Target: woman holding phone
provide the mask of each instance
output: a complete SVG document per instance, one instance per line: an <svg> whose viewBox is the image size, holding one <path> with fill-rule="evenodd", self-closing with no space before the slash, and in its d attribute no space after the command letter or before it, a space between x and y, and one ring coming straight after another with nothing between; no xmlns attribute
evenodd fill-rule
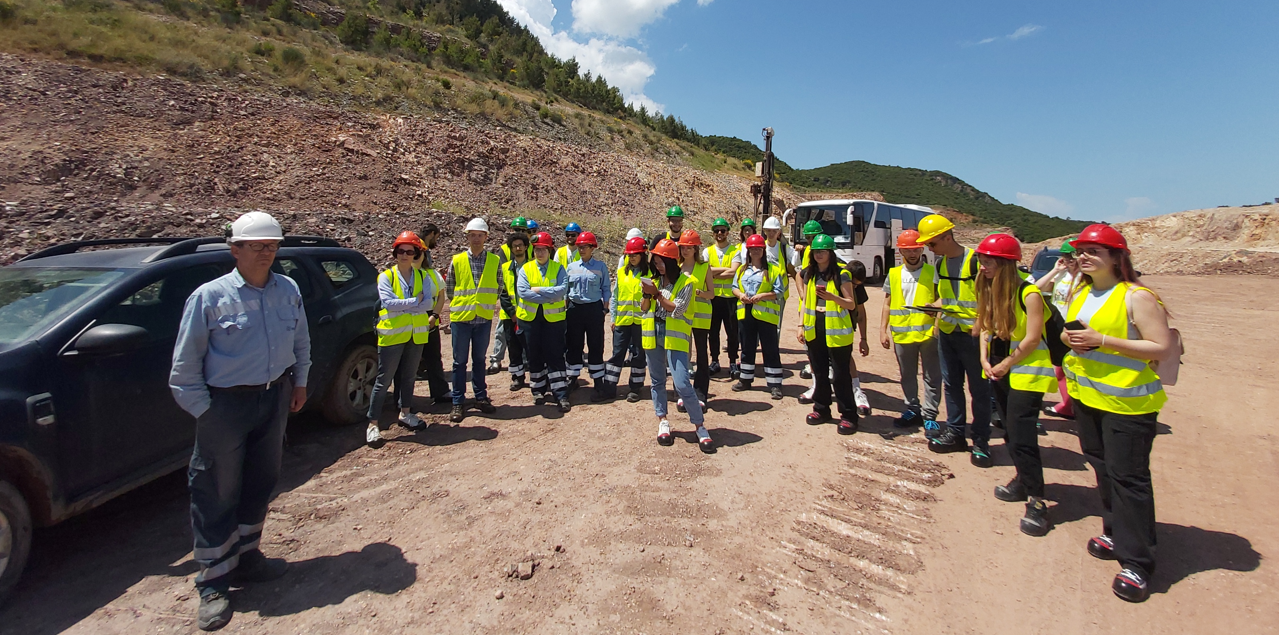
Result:
<svg viewBox="0 0 1279 635"><path fill-rule="evenodd" d="M1072 244L1076 251L1081 280L1069 304L1062 340L1072 349L1064 361L1064 369L1078 424L1082 451L1095 470L1103 509L1103 534L1089 540L1087 551L1096 558L1118 560L1122 569L1112 583L1112 591L1124 601L1143 602L1149 595L1148 580L1155 567L1156 526L1150 460L1159 412L1167 400L1154 362L1167 356L1174 346L1166 309L1153 291L1140 285L1124 237L1111 226L1098 224L1087 227Z"/></svg>
<svg viewBox="0 0 1279 635"><path fill-rule="evenodd" d="M841 416L837 429L840 434L854 434L858 427L858 413L852 383L851 366L855 315L858 305L851 276L835 259L833 238L822 233L812 240L810 264L803 271L805 293L801 307L803 320L797 334L800 345L806 345L816 385L813 396L813 412L806 416L807 424L816 425L830 420L832 388Z"/></svg>

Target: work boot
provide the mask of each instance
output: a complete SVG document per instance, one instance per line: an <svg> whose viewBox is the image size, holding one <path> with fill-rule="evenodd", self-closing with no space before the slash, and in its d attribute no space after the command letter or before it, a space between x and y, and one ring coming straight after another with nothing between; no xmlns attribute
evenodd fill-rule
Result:
<svg viewBox="0 0 1279 635"><path fill-rule="evenodd" d="M780 386L775 386L770 388L770 396L772 400L780 400L784 397L782 389Z"/></svg>
<svg viewBox="0 0 1279 635"><path fill-rule="evenodd" d="M488 366L486 370L486 375L493 375L501 372L502 368L500 363L493 363Z"/></svg>
<svg viewBox="0 0 1279 635"><path fill-rule="evenodd" d="M810 425L818 425L824 423L830 419L831 415L830 411L828 409L815 407L805 418L806 423Z"/></svg>
<svg viewBox="0 0 1279 635"><path fill-rule="evenodd" d="M454 423L459 423L463 421L465 417L465 410L463 404L454 404L452 407L449 420Z"/></svg>
<svg viewBox="0 0 1279 635"><path fill-rule="evenodd" d="M589 400L593 403L599 403L613 399L616 395L611 395L605 390L598 388L593 390Z"/></svg>
<svg viewBox="0 0 1279 635"><path fill-rule="evenodd" d="M636 403L642 400L638 390L631 389L628 393L626 399L627 403Z"/></svg>
<svg viewBox="0 0 1279 635"><path fill-rule="evenodd" d="M1144 573L1132 568L1126 567L1113 579L1112 590L1116 596L1128 602L1137 603L1145 601L1150 596Z"/></svg>
<svg viewBox="0 0 1279 635"><path fill-rule="evenodd" d="M571 404L568 398L566 397L558 400L558 408L559 412L564 413L569 413L571 410Z"/></svg>
<svg viewBox="0 0 1279 635"><path fill-rule="evenodd" d="M722 368L719 363L717 359L709 363L708 370L709 374L713 376L716 375L722 371Z"/></svg>
<svg viewBox="0 0 1279 635"><path fill-rule="evenodd" d="M738 392L747 391L751 389L751 382L744 380L739 379L731 388L732 391Z"/></svg>
<svg viewBox="0 0 1279 635"><path fill-rule="evenodd" d="M1115 560L1114 547L1114 540L1108 535L1103 534L1090 539L1087 545L1087 550L1089 554L1096 558L1103 560Z"/></svg>
<svg viewBox="0 0 1279 635"><path fill-rule="evenodd" d="M1051 524L1048 518L1048 506L1042 497L1030 497L1024 517L1020 520L1020 529L1023 533L1035 537L1041 537L1047 534L1050 528Z"/></svg>
<svg viewBox="0 0 1279 635"><path fill-rule="evenodd" d="M989 468L993 466L993 461L989 454L989 447L979 446L974 444L971 451L970 461L972 465L981 468Z"/></svg>
<svg viewBox="0 0 1279 635"><path fill-rule="evenodd" d="M272 581L281 577L287 572L288 564L284 559L276 558L267 558L258 548L240 554L238 566L230 573L233 584L241 586L247 583L256 583Z"/></svg>
<svg viewBox="0 0 1279 635"><path fill-rule="evenodd" d="M965 438L960 434L949 428L937 438L931 439L928 446L930 451L937 453L946 453L963 452L968 450L968 444Z"/></svg>
<svg viewBox="0 0 1279 635"><path fill-rule="evenodd" d="M197 623L199 629L203 631L216 631L226 626L230 621L233 614L227 592L220 590L213 590L201 594Z"/></svg>
<svg viewBox="0 0 1279 635"><path fill-rule="evenodd" d="M510 392L515 392L527 387L527 384L524 376L520 376L516 377L513 377L509 388Z"/></svg>
<svg viewBox="0 0 1279 635"><path fill-rule="evenodd" d="M740 369L738 363L730 363L730 379L737 380L740 376Z"/></svg>
<svg viewBox="0 0 1279 635"><path fill-rule="evenodd" d="M496 407L492 404L490 399L487 398L483 399L477 399L475 403L479 410L484 414L492 414L496 412Z"/></svg>
<svg viewBox="0 0 1279 635"><path fill-rule="evenodd" d="M1027 492L1025 488L1015 476L1007 485L999 485L994 488L994 494L997 499L1006 502L1017 502L1026 501L1028 497Z"/></svg>
<svg viewBox="0 0 1279 635"><path fill-rule="evenodd" d="M841 418L837 425L837 432L842 435L850 435L856 433L858 430L858 425L857 421L841 417Z"/></svg>
<svg viewBox="0 0 1279 635"><path fill-rule="evenodd" d="M535 393L534 397L534 401L535 405L540 406L545 404L547 400L547 395L544 393Z"/></svg>

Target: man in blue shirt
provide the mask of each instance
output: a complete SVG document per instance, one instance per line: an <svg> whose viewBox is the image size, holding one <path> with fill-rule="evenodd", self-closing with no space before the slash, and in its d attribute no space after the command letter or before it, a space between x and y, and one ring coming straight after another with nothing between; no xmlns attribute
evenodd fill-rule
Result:
<svg viewBox="0 0 1279 635"><path fill-rule="evenodd" d="M196 418L196 442L188 473L195 558L201 569L195 581L201 597L198 613L198 628L208 631L224 627L232 616L228 595L230 585L266 581L281 577L288 567L284 559L266 559L259 547L269 501L280 474L283 438L288 413L300 410L307 400L307 376L311 365L309 332L299 290L294 280L270 271L283 236L279 223L267 213L249 212L232 223L229 244L237 269L196 289L186 302L173 356L169 386L178 404Z"/></svg>
<svg viewBox="0 0 1279 635"><path fill-rule="evenodd" d="M566 268L568 281L568 298L565 360L570 392L577 387L577 379L582 369L584 348L589 347L588 360L590 375L594 381L594 389L591 398L593 402L604 401L603 384L605 375L604 352L604 322L608 309L604 299L610 296L611 291L609 270L604 262L593 259L593 252L598 247L594 233L586 232L579 235L576 242L580 259L569 263Z"/></svg>

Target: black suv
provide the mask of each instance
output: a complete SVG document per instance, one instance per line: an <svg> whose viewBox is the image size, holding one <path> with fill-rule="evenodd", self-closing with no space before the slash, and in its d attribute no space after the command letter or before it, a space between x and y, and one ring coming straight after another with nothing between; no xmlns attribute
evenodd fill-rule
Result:
<svg viewBox="0 0 1279 635"><path fill-rule="evenodd" d="M176 405L168 385L172 354L185 301L197 287L233 270L233 260L224 238L88 240L51 247L0 269L0 601L17 581L29 552L32 527L55 524L187 464L195 437L195 419ZM370 400L377 369L375 325L377 308L376 270L363 255L326 238L290 236L282 244L272 270L296 280L303 298L312 342L307 409L316 409L336 424L352 423L362 418Z"/></svg>

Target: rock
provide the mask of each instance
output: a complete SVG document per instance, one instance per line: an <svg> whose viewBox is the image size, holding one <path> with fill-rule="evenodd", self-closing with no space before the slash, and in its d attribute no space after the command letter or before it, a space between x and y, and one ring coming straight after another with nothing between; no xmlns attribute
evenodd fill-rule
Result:
<svg viewBox="0 0 1279 635"><path fill-rule="evenodd" d="M745 581L746 577L745 574L739 574L738 579L738 581Z"/></svg>
<svg viewBox="0 0 1279 635"><path fill-rule="evenodd" d="M691 547L690 548L694 546L694 540L692 535L686 535L685 539L685 543L687 547Z"/></svg>
<svg viewBox="0 0 1279 635"><path fill-rule="evenodd" d="M526 580L532 578L534 571L534 562L522 562L517 565L516 572L516 576L521 580Z"/></svg>
<svg viewBox="0 0 1279 635"><path fill-rule="evenodd" d="M565 549L562 544L556 544L554 548L554 551L558 553L564 553Z"/></svg>
<svg viewBox="0 0 1279 635"><path fill-rule="evenodd" d="M504 592L500 589L496 591L494 595L495 599L500 600L504 598Z"/></svg>

